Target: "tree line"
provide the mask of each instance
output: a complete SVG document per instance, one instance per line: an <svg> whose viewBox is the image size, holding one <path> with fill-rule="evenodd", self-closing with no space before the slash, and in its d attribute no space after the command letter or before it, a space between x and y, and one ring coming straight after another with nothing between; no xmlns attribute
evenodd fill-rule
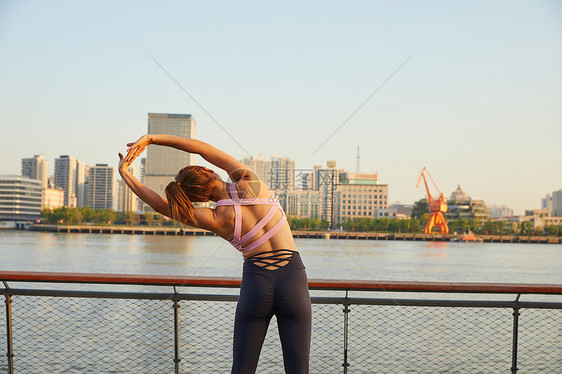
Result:
<svg viewBox="0 0 562 374"><path fill-rule="evenodd" d="M78 225L83 224L109 225L113 224L126 225L146 225L151 226L156 225L160 226L175 225L180 225L164 216L150 212L139 214L132 211L118 212L111 209L101 210L93 209L87 207L75 208L62 207L53 209L44 209L41 213L41 218L45 223L52 224Z"/></svg>
<svg viewBox="0 0 562 374"><path fill-rule="evenodd" d="M111 209L101 210L92 209L88 207L76 208L61 207L52 210L44 209L41 213L41 217L44 222L50 224L64 224L69 225L90 224L105 225L118 224L123 225L180 226L180 224L161 215L150 212L137 214L131 211L117 212ZM483 235L537 235L562 236L562 225L533 228L532 222L523 222L519 224L514 222L489 220L482 222L476 220L458 219L453 219L448 221L450 232L459 234L471 232ZM345 231L399 233L423 233L425 225L430 217L429 213L420 211L420 216L407 219L383 218L374 219L370 218L347 218L341 223L340 228ZM316 231L327 230L331 227L328 221L315 218L306 218L300 219L288 216L288 221L292 230L307 231Z"/></svg>

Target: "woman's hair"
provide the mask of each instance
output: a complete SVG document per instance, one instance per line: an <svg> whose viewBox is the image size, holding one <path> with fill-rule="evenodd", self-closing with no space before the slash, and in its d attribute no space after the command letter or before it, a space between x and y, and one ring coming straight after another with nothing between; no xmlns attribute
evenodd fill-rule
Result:
<svg viewBox="0 0 562 374"><path fill-rule="evenodd" d="M212 194L214 178L211 173L204 168L199 166L187 166L179 171L175 181L171 182L166 186L165 191L172 217L184 224L198 224L194 212L194 207L192 202L205 202L209 200Z"/></svg>

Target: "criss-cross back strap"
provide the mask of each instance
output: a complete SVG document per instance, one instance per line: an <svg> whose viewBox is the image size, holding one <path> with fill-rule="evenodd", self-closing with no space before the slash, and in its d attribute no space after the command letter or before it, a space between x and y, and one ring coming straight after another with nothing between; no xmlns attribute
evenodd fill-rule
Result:
<svg viewBox="0 0 562 374"><path fill-rule="evenodd" d="M241 249L242 243L240 239L242 226L242 214L240 205L238 203L239 199L234 182L228 186L229 188L231 197L231 201L234 203L233 206L235 211L234 224L234 229L233 238L231 242L234 247L239 250Z"/></svg>
<svg viewBox="0 0 562 374"><path fill-rule="evenodd" d="M248 252L264 243L278 232L283 226L287 221L285 214L283 214L276 224L268 231L260 237L255 241L240 249L243 252Z"/></svg>
<svg viewBox="0 0 562 374"><path fill-rule="evenodd" d="M243 243L247 242L250 238L254 237L258 232L260 230L269 222L276 212L277 211L277 207L275 206L271 206L266 215L250 230L240 238L240 242Z"/></svg>

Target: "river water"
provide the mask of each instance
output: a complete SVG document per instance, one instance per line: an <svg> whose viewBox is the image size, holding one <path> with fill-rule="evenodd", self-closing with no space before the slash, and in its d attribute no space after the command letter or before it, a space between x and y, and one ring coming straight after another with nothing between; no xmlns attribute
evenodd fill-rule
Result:
<svg viewBox="0 0 562 374"><path fill-rule="evenodd" d="M159 301L32 297L16 297L13 303L14 342L16 373L173 373L173 318L169 300ZM351 305L349 344L350 373L507 373L511 364L512 309L438 308ZM310 279L328 279L464 282L543 283L562 284L562 245L537 244L418 242L312 239L295 239ZM220 237L190 237L48 233L0 230L0 270L21 271L167 275L192 276L241 276L242 256ZM232 321L235 304L222 302L186 301L181 304L179 320L181 373L229 373L231 358ZM562 370L560 312L539 310L522 312L520 362L526 373L553 373ZM316 304L313 308L313 336L311 356L311 374L342 373L342 305ZM275 326L270 326L260 360L259 373L282 373L279 339ZM76 288L76 285L35 285L42 288ZM422 297L461 298L467 295L422 295ZM513 300L513 295L490 295L492 299ZM0 331L6 331L4 311L0 315ZM6 360L0 360L0 372L7 372ZM382 297L408 297L383 293ZM227 294L235 294L238 290L228 290ZM7 347L3 335L0 344ZM208 293L221 290L204 289ZM11 287L21 287L11 281Z"/></svg>
<svg viewBox="0 0 562 374"><path fill-rule="evenodd" d="M462 282L562 283L562 246L553 244L473 243L382 241L318 239L296 239L297 246L306 265L309 278L316 279L323 278L363 280L386 280ZM2 230L0 234L0 270L95 273L112 273L199 276L241 276L242 256L229 243L218 237L187 237L93 234L73 234Z"/></svg>

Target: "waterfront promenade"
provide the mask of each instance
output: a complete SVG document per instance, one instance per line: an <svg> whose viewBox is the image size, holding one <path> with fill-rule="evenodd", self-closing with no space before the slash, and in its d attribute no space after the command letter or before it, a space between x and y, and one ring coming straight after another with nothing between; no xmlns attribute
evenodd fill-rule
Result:
<svg viewBox="0 0 562 374"><path fill-rule="evenodd" d="M33 225L28 228L32 231L68 233L113 234L138 235L188 236L215 236L214 233L205 230L194 228L178 228L176 227L168 228L157 226L94 226L84 225L80 226L64 225ZM457 240L460 236L452 234L445 235L437 234L409 233L385 233L363 232L335 231L293 231L293 237L300 238L341 239L370 240L426 241L436 241L447 242ZM486 243L518 243L541 244L562 244L562 237L542 236L508 235L478 235L477 238Z"/></svg>
<svg viewBox="0 0 562 374"><path fill-rule="evenodd" d="M91 372L129 373L134 372L201 373L225 373L230 369L233 318L241 279L237 277L195 277L158 275L0 271L1 291L7 307L0 311L0 332L7 359L0 361L0 373ZM558 373L562 368L559 352L560 336L557 332L562 314L562 284L469 283L323 279L310 279L309 283L313 307L313 334L311 352L311 374L421 373ZM261 356L258 373L278 373L282 371L282 358L276 326L273 319Z"/></svg>

